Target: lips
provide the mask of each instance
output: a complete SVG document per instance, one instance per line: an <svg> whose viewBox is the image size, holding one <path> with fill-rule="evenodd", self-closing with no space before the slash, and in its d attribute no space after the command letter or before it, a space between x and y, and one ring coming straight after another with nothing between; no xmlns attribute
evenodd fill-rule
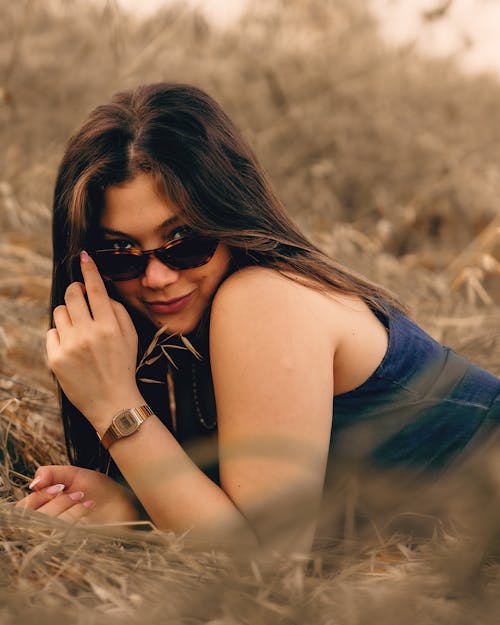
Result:
<svg viewBox="0 0 500 625"><path fill-rule="evenodd" d="M152 311L156 313L165 314L176 312L182 309L189 304L193 296L195 291L193 291L186 295L181 297L163 301L161 300L144 302L147 307Z"/></svg>

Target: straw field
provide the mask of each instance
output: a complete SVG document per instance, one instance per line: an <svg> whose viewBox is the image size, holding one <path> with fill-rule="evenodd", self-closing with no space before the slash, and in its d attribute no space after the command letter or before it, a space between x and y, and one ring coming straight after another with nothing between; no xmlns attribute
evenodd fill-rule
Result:
<svg viewBox="0 0 500 625"><path fill-rule="evenodd" d="M141 22L121 13L111 1L97 8L87 2L47 0L0 1L0 361L0 623L172 623L249 624L282 623L358 625L364 623L497 623L500 608L498 555L500 470L494 456L446 484L436 483L405 493L405 485L386 487L378 476L356 476L337 487L323 521L332 528L330 539L319 541L310 562L295 558L258 561L245 554L226 553L222 546L196 544L189 537L124 527L70 525L13 507L38 465L66 462L53 383L45 365L44 348L51 266L50 219L51 189L66 139L90 109L119 89L160 80L191 82L207 90L222 103L256 151L291 213L315 242L339 261L393 290L432 335L498 375L500 365L500 86L491 76L463 76L452 59L436 61L419 59L410 46L395 51L384 46L363 0L273 0L257 3L238 26L223 32L180 4Z"/></svg>

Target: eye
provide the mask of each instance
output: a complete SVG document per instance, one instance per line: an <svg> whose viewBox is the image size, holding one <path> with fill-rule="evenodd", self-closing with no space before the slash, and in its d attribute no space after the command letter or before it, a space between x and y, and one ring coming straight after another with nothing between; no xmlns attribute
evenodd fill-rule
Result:
<svg viewBox="0 0 500 625"><path fill-rule="evenodd" d="M168 236L168 242L189 236L194 236L194 231L190 227L186 226L180 226L172 231Z"/></svg>
<svg viewBox="0 0 500 625"><path fill-rule="evenodd" d="M115 239L111 240L109 239L104 242L106 249L119 250L126 250L135 249L133 244L127 240Z"/></svg>

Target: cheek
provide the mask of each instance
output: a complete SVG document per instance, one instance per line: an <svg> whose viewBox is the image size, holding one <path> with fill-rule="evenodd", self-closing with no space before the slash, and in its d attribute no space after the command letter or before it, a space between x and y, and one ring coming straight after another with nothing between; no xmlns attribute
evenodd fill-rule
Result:
<svg viewBox="0 0 500 625"><path fill-rule="evenodd" d="M213 282L217 287L228 274L230 266L230 256L229 252L225 246L220 245L217 250L215 255L212 260L212 272Z"/></svg>
<svg viewBox="0 0 500 625"><path fill-rule="evenodd" d="M220 285L223 281L227 275L229 266L225 263L219 263L215 266L214 266L210 272L206 274L205 282L207 290L210 291L209 295L213 296Z"/></svg>
<svg viewBox="0 0 500 625"><path fill-rule="evenodd" d="M137 290L137 280L131 280L129 281L117 282L113 282L110 290L110 294L113 298L113 294L117 299L122 300L127 302L131 302L134 300L134 296Z"/></svg>

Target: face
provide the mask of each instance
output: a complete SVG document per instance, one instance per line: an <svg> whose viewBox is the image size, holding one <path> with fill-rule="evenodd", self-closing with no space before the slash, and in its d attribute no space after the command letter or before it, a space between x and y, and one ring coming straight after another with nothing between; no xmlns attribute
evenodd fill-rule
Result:
<svg viewBox="0 0 500 625"><path fill-rule="evenodd" d="M191 269L175 270L168 267L155 257L150 257L144 274L134 279L112 282L122 300L149 319L157 327L167 326L169 332L187 334L195 329L229 269L229 254L227 248L220 243L210 261L204 265ZM105 189L105 204L100 223L103 237L106 241L106 247L130 247L145 250L156 249L172 239L184 224L181 211L175 204L158 195L152 177L141 173L133 179Z"/></svg>

